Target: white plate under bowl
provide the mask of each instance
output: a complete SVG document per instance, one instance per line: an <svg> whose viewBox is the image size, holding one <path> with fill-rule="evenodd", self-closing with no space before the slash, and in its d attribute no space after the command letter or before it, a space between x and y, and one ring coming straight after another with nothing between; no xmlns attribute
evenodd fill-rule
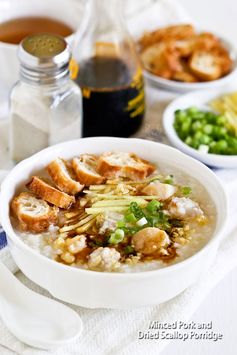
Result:
<svg viewBox="0 0 237 355"><path fill-rule="evenodd" d="M208 106L208 102L214 99L219 96L227 93L232 92L237 90L236 84L231 84L233 85L227 87L204 91L200 91L184 95L181 97L173 101L166 109L163 115L163 124L164 130L171 144L180 150L189 155L201 161L209 166L221 168L237 168L237 155L220 155L214 154L202 153L195 149L189 146L182 141L177 134L173 126L175 118L175 111L179 109L185 109L194 106L200 109L209 110L213 110Z"/></svg>
<svg viewBox="0 0 237 355"><path fill-rule="evenodd" d="M174 91L180 93L185 93L193 91L210 89L219 88L231 82L236 77L237 79L237 54L235 46L227 40L222 38L223 37L217 36L228 50L233 61L233 68L231 72L225 76L219 79L211 81L204 82L190 83L180 82L163 78L155 75L145 70L144 71L144 75L147 80L156 87L171 91Z"/></svg>

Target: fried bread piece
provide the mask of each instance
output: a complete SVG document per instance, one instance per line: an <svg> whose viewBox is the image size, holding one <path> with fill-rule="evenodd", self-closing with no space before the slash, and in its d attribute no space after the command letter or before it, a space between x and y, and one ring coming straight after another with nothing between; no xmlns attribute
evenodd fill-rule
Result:
<svg viewBox="0 0 237 355"><path fill-rule="evenodd" d="M81 184L88 185L102 184L106 179L102 176L96 171L98 159L96 156L89 154L83 154L78 157L80 158L76 157L72 160L72 166L77 177Z"/></svg>
<svg viewBox="0 0 237 355"><path fill-rule="evenodd" d="M85 187L73 178L70 169L67 162L60 158L57 158L51 162L47 167L47 170L51 178L56 186L62 191L68 194L73 195L74 195L81 191Z"/></svg>
<svg viewBox="0 0 237 355"><path fill-rule="evenodd" d="M140 158L136 155L132 153L118 152L109 152L101 155L98 162L98 172L103 176L107 178L112 179L121 177L128 178L132 180L140 180L144 179L156 170L155 166L144 160Z"/></svg>
<svg viewBox="0 0 237 355"><path fill-rule="evenodd" d="M218 63L218 59L216 55L210 52L202 51L195 51L191 57L189 65L191 70L194 74L196 76L201 80L205 81L209 81L218 79L222 74L222 72L220 64Z"/></svg>
<svg viewBox="0 0 237 355"><path fill-rule="evenodd" d="M172 78L172 79L177 81L191 83L198 82L199 80L192 72L189 67L189 65L187 59L185 58L186 59L181 59L182 70L175 72Z"/></svg>
<svg viewBox="0 0 237 355"><path fill-rule="evenodd" d="M197 34L194 43L193 50L208 51L215 47L219 46L220 45L220 41L214 34L207 32L202 32L204 33Z"/></svg>
<svg viewBox="0 0 237 355"><path fill-rule="evenodd" d="M75 197L67 194L61 191L60 191L42 179L36 176L33 176L31 180L26 186L29 190L44 200L56 206L64 209L68 209L71 205L75 203Z"/></svg>
<svg viewBox="0 0 237 355"><path fill-rule="evenodd" d="M227 74L231 71L233 64L231 56L224 43L215 35L209 32L196 33L192 25L187 25L184 24L180 25L164 27L152 32L145 33L138 43L142 63L144 68L152 74L169 80L173 80L190 83L215 80Z"/></svg>
<svg viewBox="0 0 237 355"><path fill-rule="evenodd" d="M227 74L231 71L233 64L233 62L227 50L222 46L218 46L218 47L213 48L211 52L212 53L216 56L217 63L221 66L222 74L222 75L226 75Z"/></svg>
<svg viewBox="0 0 237 355"><path fill-rule="evenodd" d="M194 37L190 39L176 40L170 41L169 46L178 52L178 54L182 57L186 57L190 56L193 50L195 42L195 37Z"/></svg>
<svg viewBox="0 0 237 355"><path fill-rule="evenodd" d="M142 50L154 44L166 40L164 41L171 40L179 40L188 39L194 36L195 32L193 26L189 24L180 24L182 25L177 25L165 27L166 28L161 28L152 32L148 32L144 34L142 38L139 40L139 44Z"/></svg>
<svg viewBox="0 0 237 355"><path fill-rule="evenodd" d="M39 198L33 194L28 192L22 192L12 200L11 206L14 216L18 219L19 223L19 227L22 231L26 231L34 233L38 233L43 232L47 230L51 224L56 224L57 221L58 209L56 206L52 207L45 201Z"/></svg>
<svg viewBox="0 0 237 355"><path fill-rule="evenodd" d="M141 55L141 59L145 68L146 69L154 74L162 77L167 79L171 79L172 75L176 72L182 69L179 58L180 57L178 51L173 48L167 44L168 45L159 44L155 44L144 51Z"/></svg>

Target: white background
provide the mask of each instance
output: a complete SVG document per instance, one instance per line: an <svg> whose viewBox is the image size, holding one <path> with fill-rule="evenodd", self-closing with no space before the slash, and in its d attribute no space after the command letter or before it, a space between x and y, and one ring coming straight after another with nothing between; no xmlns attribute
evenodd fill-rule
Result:
<svg viewBox="0 0 237 355"><path fill-rule="evenodd" d="M235 269L212 291L193 316L191 320L198 322L204 322L213 321L213 330L224 334L223 340L216 343L207 340L199 341L187 341L184 343L181 341L172 341L161 354L164 355L233 355L237 354L236 338L237 338L237 269ZM219 33L233 41L237 47L237 0L178 0L183 5L194 20L204 29L208 28Z"/></svg>

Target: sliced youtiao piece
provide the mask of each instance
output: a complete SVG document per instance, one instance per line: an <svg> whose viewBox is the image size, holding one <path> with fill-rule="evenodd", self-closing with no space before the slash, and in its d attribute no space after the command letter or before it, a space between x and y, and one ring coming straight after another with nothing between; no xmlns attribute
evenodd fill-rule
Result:
<svg viewBox="0 0 237 355"><path fill-rule="evenodd" d="M112 179L121 177L128 178L132 180L140 180L144 179L156 170L155 166L148 162L140 158L136 155L132 153L122 152L108 152L101 155L98 161L98 172L103 176L107 178Z"/></svg>
<svg viewBox="0 0 237 355"><path fill-rule="evenodd" d="M174 40L170 41L170 47L171 47L176 50L181 57L188 57L192 53L194 46L195 41L195 37L193 37L189 39L178 40Z"/></svg>
<svg viewBox="0 0 237 355"><path fill-rule="evenodd" d="M213 48L211 52L216 56L218 64L221 66L222 74L222 75L226 75L227 74L231 71L233 64L233 62L227 50L227 49L222 46L218 46L218 47Z"/></svg>
<svg viewBox="0 0 237 355"><path fill-rule="evenodd" d="M158 181L153 181L155 182L151 182L141 191L146 195L156 195L159 201L160 200L165 200L169 198L173 195L174 195L177 190L178 189L174 186L170 184L162 183Z"/></svg>
<svg viewBox="0 0 237 355"><path fill-rule="evenodd" d="M208 32L204 32L197 35L196 36L194 43L194 50L200 50L209 51L213 48L217 46L221 45L219 38L213 34Z"/></svg>
<svg viewBox="0 0 237 355"><path fill-rule="evenodd" d="M200 217L204 215L203 212L197 202L194 201L189 198L183 197L173 197L169 205L168 204L168 209L169 215L173 218L183 219L188 218L194 218L200 216Z"/></svg>
<svg viewBox="0 0 237 355"><path fill-rule="evenodd" d="M91 185L102 184L106 179L102 176L96 171L98 159L96 156L89 154L83 154L78 157L80 158L76 157L72 160L72 167L80 183L88 186Z"/></svg>
<svg viewBox="0 0 237 355"><path fill-rule="evenodd" d="M137 252L139 252L145 255L150 255L159 253L159 249L165 248L170 244L170 240L168 234L164 231L154 227L147 227L134 234L132 238L132 244Z"/></svg>
<svg viewBox="0 0 237 355"><path fill-rule="evenodd" d="M81 191L84 187L84 186L74 179L70 170L70 168L67 162L60 158L57 158L51 162L47 167L47 170L53 181L58 188L62 191L71 195L74 195Z"/></svg>
<svg viewBox="0 0 237 355"><path fill-rule="evenodd" d="M45 201L39 198L33 194L28 192L22 192L12 200L11 207L14 214L17 218L19 222L19 228L23 231L28 231L34 233L39 233L47 230L51 224L55 224L57 222L58 208L54 206L52 207Z"/></svg>
<svg viewBox="0 0 237 355"><path fill-rule="evenodd" d="M169 79L172 77L173 73L182 69L180 61L180 57L178 51L168 45L169 44L165 45L164 43L157 43L152 46L147 48L146 50L142 52L141 57L145 69L146 69L156 75Z"/></svg>
<svg viewBox="0 0 237 355"><path fill-rule="evenodd" d="M193 26L189 24L182 24L180 25L169 26L167 27L161 28L152 32L146 32L143 36L139 41L139 44L141 48L142 49L146 48L157 42L172 40L179 40L188 39L194 36L195 35L195 31Z"/></svg>
<svg viewBox="0 0 237 355"><path fill-rule="evenodd" d="M64 209L68 209L74 202L75 204L75 197L67 194L61 191L60 191L42 179L36 176L33 176L31 180L26 186L29 190L44 200L56 206Z"/></svg>
<svg viewBox="0 0 237 355"><path fill-rule="evenodd" d="M221 66L218 61L218 57L213 53L206 51L195 51L191 57L189 64L191 71L200 79L204 81L209 81L218 79L222 74L222 70Z"/></svg>

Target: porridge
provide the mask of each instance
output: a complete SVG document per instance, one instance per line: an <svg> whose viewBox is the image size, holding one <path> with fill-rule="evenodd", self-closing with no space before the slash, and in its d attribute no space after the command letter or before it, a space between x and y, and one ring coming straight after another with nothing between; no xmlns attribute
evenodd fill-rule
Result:
<svg viewBox="0 0 237 355"><path fill-rule="evenodd" d="M155 165L138 157L134 154L121 152L108 152L99 156L88 154L83 154L68 161L58 158L51 162L46 168L47 176L42 172L43 177L33 176L19 195L15 196L11 204L11 216L13 225L19 237L28 245L47 257L64 264L74 267L103 272L135 272L158 269L181 261L196 253L208 242L214 232L216 219L216 211L214 205L205 188L193 178L182 172L166 165L161 164Z"/></svg>

